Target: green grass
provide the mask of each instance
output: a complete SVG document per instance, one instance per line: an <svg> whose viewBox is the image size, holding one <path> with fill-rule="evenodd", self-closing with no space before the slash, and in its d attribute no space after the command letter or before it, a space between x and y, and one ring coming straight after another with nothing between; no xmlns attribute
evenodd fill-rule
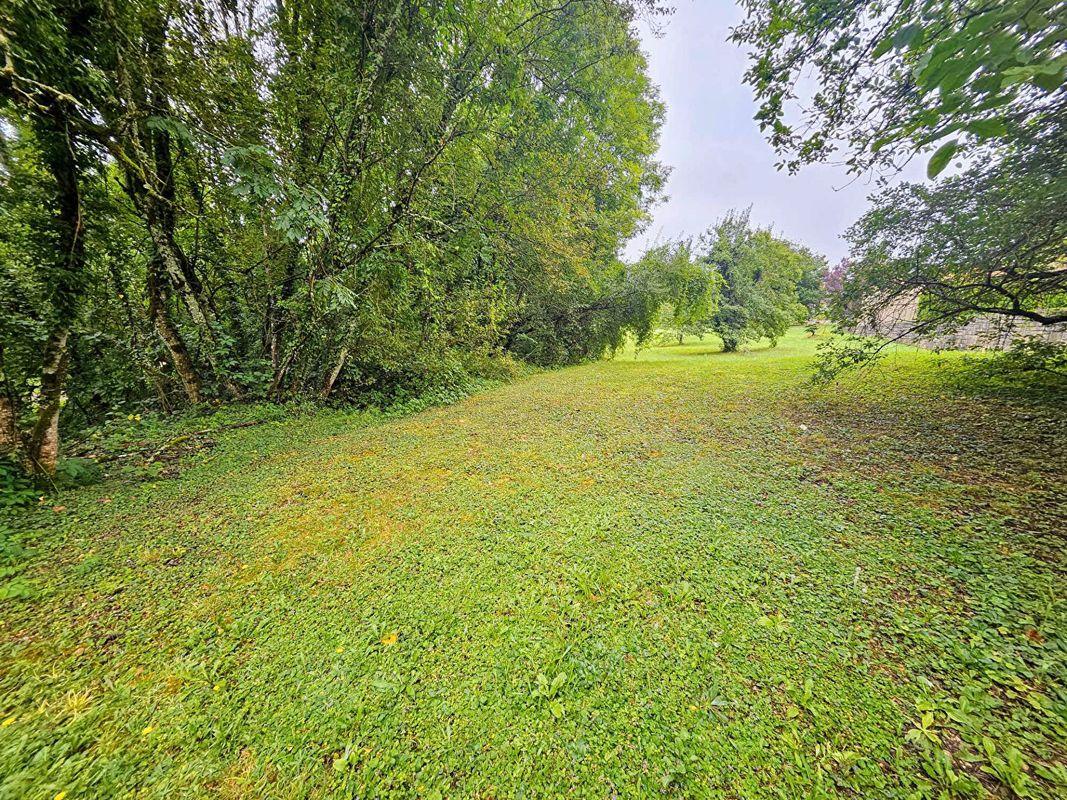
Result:
<svg viewBox="0 0 1067 800"><path fill-rule="evenodd" d="M953 391L952 359L898 350L880 370L819 391L804 383L815 344L795 330L776 349L722 355L709 343L692 343L539 375L401 418L325 412L222 432L213 448L183 458L178 477L105 483L67 493L23 519L30 556L18 578L32 597L0 604L0 798L233 797L841 797L1062 796L1067 730L1063 411Z"/></svg>

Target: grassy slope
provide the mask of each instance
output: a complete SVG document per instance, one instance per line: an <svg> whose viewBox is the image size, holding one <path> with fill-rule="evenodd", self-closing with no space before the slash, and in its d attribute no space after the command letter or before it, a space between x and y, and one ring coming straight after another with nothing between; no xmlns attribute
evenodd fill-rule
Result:
<svg viewBox="0 0 1067 800"><path fill-rule="evenodd" d="M1064 755L1065 563L1054 529L1064 521L1062 414L946 395L929 356L903 353L869 380L818 394L802 385L813 345L794 332L777 349L726 356L698 343L545 374L410 417L367 425L354 416L328 414L233 431L171 481L86 488L63 499L67 509L34 514L38 551L30 572L41 596L0 607L0 798L219 796L227 797L448 796L646 796L668 791L694 797L899 796L952 781L938 753L997 793L1013 780L1049 797L1057 793L1049 778ZM931 743L909 741L925 710Z"/></svg>

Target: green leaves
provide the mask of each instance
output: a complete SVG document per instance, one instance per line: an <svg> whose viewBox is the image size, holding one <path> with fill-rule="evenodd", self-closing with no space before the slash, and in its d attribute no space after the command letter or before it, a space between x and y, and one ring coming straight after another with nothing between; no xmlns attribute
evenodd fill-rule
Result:
<svg viewBox="0 0 1067 800"><path fill-rule="evenodd" d="M929 711L923 713L920 719L913 728L909 729L905 735L905 739L910 742L920 744L927 744L940 745L941 739L936 730L935 716L933 712Z"/></svg>
<svg viewBox="0 0 1067 800"><path fill-rule="evenodd" d="M727 351L734 351L745 342L766 337L774 344L790 325L804 317L807 311L799 302L798 288L806 275L822 268L822 258L803 247L776 236L769 229L753 227L747 211L730 211L703 235L705 250L701 260L718 274L720 299L715 311L707 322L707 327L721 338Z"/></svg>
<svg viewBox="0 0 1067 800"><path fill-rule="evenodd" d="M875 60L879 59L894 47L894 36L888 36L878 43L872 51L871 54L871 58Z"/></svg>
<svg viewBox="0 0 1067 800"><path fill-rule="evenodd" d="M548 708L553 717L558 719L564 716L566 708L559 695L568 679L567 673L561 672L550 680L542 673L537 675L534 688L531 692L531 697L545 701Z"/></svg>
<svg viewBox="0 0 1067 800"><path fill-rule="evenodd" d="M183 143L193 143L193 138L192 133L187 125L175 117L152 115L147 118L144 125L150 130L164 131Z"/></svg>
<svg viewBox="0 0 1067 800"><path fill-rule="evenodd" d="M39 593L37 587L28 579L22 576L16 576L0 585L0 601L11 600L33 600Z"/></svg>
<svg viewBox="0 0 1067 800"><path fill-rule="evenodd" d="M897 30L892 39L892 46L897 49L902 49L920 41L922 32L922 26L917 23L910 23Z"/></svg>
<svg viewBox="0 0 1067 800"><path fill-rule="evenodd" d="M1047 94L1060 91L1067 79L1067 55L1061 51L1067 39L1060 0L1011 0L979 6L971 3L907 3L888 6L834 2L819 4L822 13L811 16L811 5L799 1L750 0L748 20L736 30L733 38L750 46L759 56L760 70L752 69L745 78L755 89L761 105L757 115L772 144L791 169L827 158L833 150L825 142L840 141L850 150L849 166L857 174L878 164L893 169L901 156L946 133L976 123L972 134L996 147L1040 130L1049 136L1057 125L1057 106L1047 103ZM815 76L811 97L790 98L784 87L795 87L800 74ZM985 121L994 109L1009 107L1015 124L1005 129ZM794 115L801 119L788 130L778 127ZM807 21L797 26L797 16Z"/></svg>
<svg viewBox="0 0 1067 800"><path fill-rule="evenodd" d="M1061 56L1043 63L1032 63L1005 69L1002 74L1002 86L1011 87L1030 81L1047 92L1054 91L1063 85L1067 71L1067 57Z"/></svg>
<svg viewBox="0 0 1067 800"><path fill-rule="evenodd" d="M952 140L942 145L938 148L930 159L927 166L927 177L932 180L943 171L951 161L959 146L958 140Z"/></svg>
<svg viewBox="0 0 1067 800"><path fill-rule="evenodd" d="M984 119L972 121L965 126L965 130L983 139L1006 136L1008 132L1008 128L1003 118L996 118L992 119Z"/></svg>
<svg viewBox="0 0 1067 800"><path fill-rule="evenodd" d="M871 59L876 60L880 58L892 49L900 50L921 42L923 30L922 26L917 23L909 23L898 29L892 34L883 39L875 46L870 55Z"/></svg>
<svg viewBox="0 0 1067 800"><path fill-rule="evenodd" d="M560 691L567 681L567 674L561 671L550 681L543 673L539 673L536 678L535 685L531 693L532 697L550 700L556 698Z"/></svg>
<svg viewBox="0 0 1067 800"><path fill-rule="evenodd" d="M1007 747L1001 753L990 738L983 737L982 746L988 762L981 767L982 771L997 778L1000 782L1009 787L1014 795L1021 798L1032 797L1031 789L1032 781L1026 773L1029 768L1019 750L1013 747Z"/></svg>

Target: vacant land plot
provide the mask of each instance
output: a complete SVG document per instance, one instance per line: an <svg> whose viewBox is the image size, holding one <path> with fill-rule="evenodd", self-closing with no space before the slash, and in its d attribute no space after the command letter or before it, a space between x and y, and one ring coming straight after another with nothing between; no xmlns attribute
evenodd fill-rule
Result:
<svg viewBox="0 0 1067 800"><path fill-rule="evenodd" d="M1053 408L964 395L949 389L942 362L925 353L896 353L882 371L819 392L804 384L813 342L795 331L777 348L724 356L709 342L666 347L533 377L399 420L326 413L229 431L213 449L186 458L177 477L87 487L26 515L28 554L17 597L0 606L0 797L546 797L550 796L833 797L1064 796L1065 714L1064 415Z"/></svg>

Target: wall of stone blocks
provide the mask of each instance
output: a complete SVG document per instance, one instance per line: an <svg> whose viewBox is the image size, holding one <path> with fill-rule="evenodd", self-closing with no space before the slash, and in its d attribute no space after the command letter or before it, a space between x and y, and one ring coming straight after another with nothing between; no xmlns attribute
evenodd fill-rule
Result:
<svg viewBox="0 0 1067 800"><path fill-rule="evenodd" d="M974 318L956 331L926 336L916 336L908 332L912 323L903 321L882 323L875 329L861 329L856 332L866 335L879 335L891 339L900 337L899 341L930 349L976 349L1005 350L1021 339L1031 338L1067 344L1067 324L1047 326L1025 319L1011 319L998 315L983 315Z"/></svg>

